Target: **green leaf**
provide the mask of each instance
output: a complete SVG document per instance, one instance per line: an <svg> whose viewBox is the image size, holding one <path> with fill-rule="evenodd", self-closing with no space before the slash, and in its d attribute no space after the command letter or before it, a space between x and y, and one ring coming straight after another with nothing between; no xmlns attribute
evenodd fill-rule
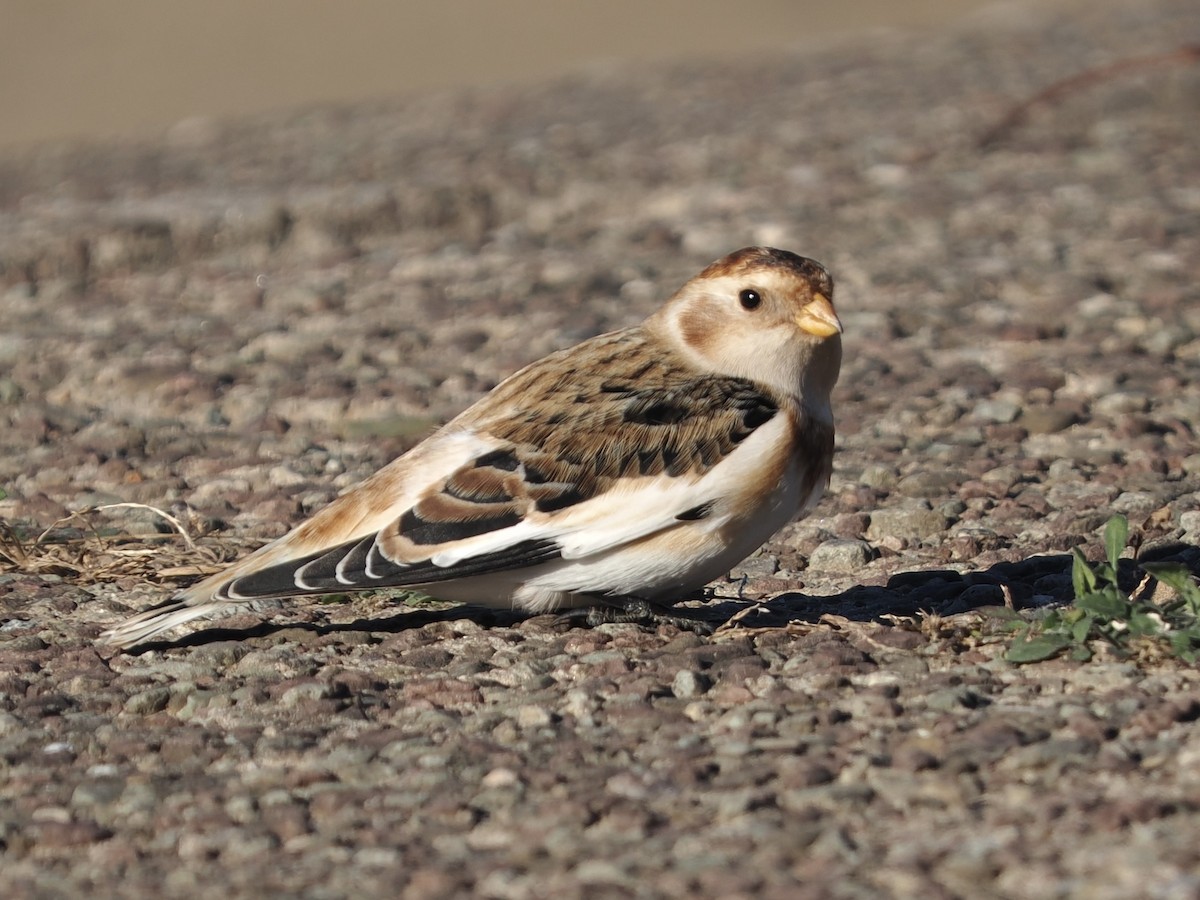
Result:
<svg viewBox="0 0 1200 900"><path fill-rule="evenodd" d="M1075 661L1085 662L1092 659L1093 654L1090 648L1083 644L1080 644L1073 648L1070 654L1070 658Z"/></svg>
<svg viewBox="0 0 1200 900"><path fill-rule="evenodd" d="M1163 623L1161 618L1153 614L1135 610L1129 618L1129 630L1131 635L1159 635L1163 633Z"/></svg>
<svg viewBox="0 0 1200 900"><path fill-rule="evenodd" d="M1187 632L1175 632L1169 636L1168 641L1174 653L1180 657L1186 659L1190 662L1189 656L1194 656L1195 652L1194 649L1197 643L1196 636Z"/></svg>
<svg viewBox="0 0 1200 900"><path fill-rule="evenodd" d="M393 598L402 602L407 606L420 608L439 603L436 599L421 591L404 589L399 591L394 594Z"/></svg>
<svg viewBox="0 0 1200 900"><path fill-rule="evenodd" d="M1076 598L1075 605L1080 609L1106 620L1125 620L1129 618L1131 608L1128 601L1114 591L1098 591Z"/></svg>
<svg viewBox="0 0 1200 900"><path fill-rule="evenodd" d="M1200 656L1200 641L1194 637L1190 640L1181 640L1177 642L1172 642L1173 649L1177 656L1189 663L1195 664Z"/></svg>
<svg viewBox="0 0 1200 900"><path fill-rule="evenodd" d="M1091 632L1093 621L1091 616L1083 616L1071 626L1071 637L1075 643L1081 644L1087 639Z"/></svg>
<svg viewBox="0 0 1200 900"><path fill-rule="evenodd" d="M1191 608L1192 614L1200 616L1200 588L1194 581L1189 570L1181 564L1171 563L1145 563L1141 567L1151 575L1177 592L1188 604Z"/></svg>
<svg viewBox="0 0 1200 900"><path fill-rule="evenodd" d="M1097 580L1095 574L1087 560L1078 549L1074 547L1073 552L1074 558L1072 572L1072 578L1075 596L1080 597L1094 591L1097 585Z"/></svg>
<svg viewBox="0 0 1200 900"><path fill-rule="evenodd" d="M1107 558L1115 572L1121 554L1126 547L1128 536L1128 519L1123 515L1117 515L1109 519L1105 528L1105 545Z"/></svg>
<svg viewBox="0 0 1200 900"><path fill-rule="evenodd" d="M1042 634L1029 639L1015 641L1006 655L1007 660L1017 663L1025 663L1042 661L1054 657L1069 645L1069 641L1065 636L1054 634Z"/></svg>

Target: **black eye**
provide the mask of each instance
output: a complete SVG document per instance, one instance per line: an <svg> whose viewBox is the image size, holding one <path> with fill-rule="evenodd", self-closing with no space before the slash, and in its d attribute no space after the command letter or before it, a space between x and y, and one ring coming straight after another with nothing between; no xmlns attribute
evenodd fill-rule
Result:
<svg viewBox="0 0 1200 900"><path fill-rule="evenodd" d="M757 291L750 289L744 289L739 294L739 300L744 309L753 310L760 306L762 299L760 295Z"/></svg>

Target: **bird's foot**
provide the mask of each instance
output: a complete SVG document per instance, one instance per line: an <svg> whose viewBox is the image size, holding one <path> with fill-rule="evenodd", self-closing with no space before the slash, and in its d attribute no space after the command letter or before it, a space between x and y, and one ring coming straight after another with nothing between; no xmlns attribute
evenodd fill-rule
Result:
<svg viewBox="0 0 1200 900"><path fill-rule="evenodd" d="M560 620L573 624L583 624L590 628L605 624L619 624L626 623L653 626L667 624L702 635L713 634L714 625L696 616L688 614L684 611L652 602L639 597L597 597L597 605L565 611L560 616Z"/></svg>

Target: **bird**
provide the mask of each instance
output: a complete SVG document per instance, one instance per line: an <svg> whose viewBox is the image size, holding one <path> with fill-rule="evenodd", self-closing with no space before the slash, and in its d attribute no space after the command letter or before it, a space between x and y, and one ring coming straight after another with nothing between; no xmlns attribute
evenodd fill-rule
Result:
<svg viewBox="0 0 1200 900"><path fill-rule="evenodd" d="M596 336L540 359L517 371L445 425L281 537L157 605L102 632L99 643L129 650L187 622L303 596L408 587L438 599L535 614L588 612L608 621L670 620L670 609L744 560L784 525L809 513L825 491L832 473L834 426L831 396L841 369L843 326L833 305L833 279L821 263L786 250L747 246L709 264L641 324Z"/></svg>

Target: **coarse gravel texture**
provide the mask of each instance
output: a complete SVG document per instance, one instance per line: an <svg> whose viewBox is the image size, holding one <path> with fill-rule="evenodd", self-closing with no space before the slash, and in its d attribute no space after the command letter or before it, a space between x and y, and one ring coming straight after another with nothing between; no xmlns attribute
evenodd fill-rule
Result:
<svg viewBox="0 0 1200 900"><path fill-rule="evenodd" d="M1059 79L1120 60L1168 52L1200 33L1195 0L1084 4L1065 12L1003 5L942 34L876 34L733 63L598 70L543 86L484 89L222 122L183 122L157 143L47 146L0 162L0 517L28 541L76 509L118 502L147 504L176 514L198 545L191 552L156 513L126 506L59 523L46 540L58 556L0 568L0 894L7 898L64 896L741 897L1192 897L1200 895L1200 675L1165 656L1012 666L977 610L1009 601L1026 612L1070 599L1069 548L1099 556L1100 528L1114 511L1127 514L1147 554L1200 568L1200 65L1180 62L1111 73L1036 108L983 147L979 140L1017 104ZM524 362L599 332L637 322L707 261L751 242L786 247L822 260L834 274L846 333L834 483L814 517L785 530L715 588L705 609L715 622L742 615L716 637L622 625L570 629L560 622L362 598L236 617L138 655L96 651L101 628L162 598L191 571L276 535L406 448Z"/></svg>

